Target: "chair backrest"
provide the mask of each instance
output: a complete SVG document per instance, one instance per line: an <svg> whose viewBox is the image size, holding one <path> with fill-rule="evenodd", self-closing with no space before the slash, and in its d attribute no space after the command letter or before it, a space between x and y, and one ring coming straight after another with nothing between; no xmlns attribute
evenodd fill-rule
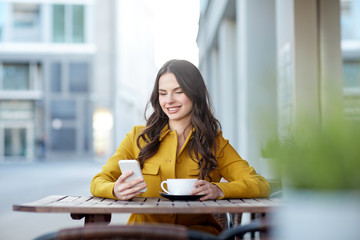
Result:
<svg viewBox="0 0 360 240"><path fill-rule="evenodd" d="M260 219L256 219L247 224L235 226L229 229L224 230L220 235L216 236L205 232L187 229L185 226L178 225L158 224L132 225L119 225L89 224L83 227L68 228L57 231L58 232L42 235L34 240L101 240L109 239L114 240L168 240L166 239L175 240L227 240L234 239L235 236L242 237L249 232L259 231L266 234L269 228L268 222Z"/></svg>
<svg viewBox="0 0 360 240"><path fill-rule="evenodd" d="M129 240L164 240L168 239L175 240L188 240L188 232L186 227L182 226L175 225L157 224L135 225L111 225L107 226L103 225L92 225L90 224L83 227L71 228L59 230L56 234L56 239L63 240L77 240L82 239L86 240L95 239L115 239L120 240L124 239Z"/></svg>

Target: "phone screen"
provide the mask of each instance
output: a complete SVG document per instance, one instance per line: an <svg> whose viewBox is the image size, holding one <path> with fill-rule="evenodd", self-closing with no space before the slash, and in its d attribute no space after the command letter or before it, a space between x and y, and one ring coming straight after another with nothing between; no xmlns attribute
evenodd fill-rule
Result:
<svg viewBox="0 0 360 240"><path fill-rule="evenodd" d="M140 168L139 162L136 160L119 160L119 165L121 172L124 172L130 170L134 173L126 179L126 182L137 179L142 178L143 178L142 172ZM143 192L144 192L148 189L146 188L142 190L140 191ZM142 184L141 182L140 184Z"/></svg>

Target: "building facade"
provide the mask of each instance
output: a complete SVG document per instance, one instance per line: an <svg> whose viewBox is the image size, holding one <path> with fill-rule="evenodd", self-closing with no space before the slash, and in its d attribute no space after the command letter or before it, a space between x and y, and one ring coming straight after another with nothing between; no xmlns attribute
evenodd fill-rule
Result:
<svg viewBox="0 0 360 240"><path fill-rule="evenodd" d="M16 159L34 160L43 158L50 159L64 159L106 157L111 154L131 125L143 118L143 111L147 96L148 80L153 79L155 71L151 30L146 25L151 23L152 17L143 1L91 0L0 0L0 161Z"/></svg>
<svg viewBox="0 0 360 240"><path fill-rule="evenodd" d="M344 95L344 110L349 119L358 121L360 118L360 1L352 0L341 0L341 45L343 61Z"/></svg>
<svg viewBox="0 0 360 240"><path fill-rule="evenodd" d="M359 80L359 27L359 1L343 0L225 0L221 1L203 0L201 4L201 11L197 41L200 53L199 66L204 74L212 96L217 115L223 125L224 133L240 154L263 175L270 174L267 160L262 151L268 141L278 136L286 136L290 129L303 121L301 117L306 116L308 121L323 124L333 115L344 109L348 118L359 119Z"/></svg>
<svg viewBox="0 0 360 240"><path fill-rule="evenodd" d="M88 101L92 88L92 70L95 52L93 33L90 29L94 18L92 8L94 1L84 1L80 3L68 1L27 1L1 1L0 6L2 19L0 25L0 67L1 71L0 80L1 117L0 122L0 158L19 158L32 159L39 157L74 154L84 156L92 152L92 136L91 132L92 118L92 104Z"/></svg>

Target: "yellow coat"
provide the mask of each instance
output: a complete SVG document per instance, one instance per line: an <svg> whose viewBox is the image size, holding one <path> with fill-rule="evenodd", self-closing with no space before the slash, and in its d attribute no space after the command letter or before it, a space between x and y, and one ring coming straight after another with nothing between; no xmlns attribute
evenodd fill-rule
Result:
<svg viewBox="0 0 360 240"><path fill-rule="evenodd" d="M247 162L241 158L228 141L221 136L217 137L218 146L217 153L218 168L211 172L212 183L217 185L224 193L224 198L238 198L267 197L270 192L270 185L264 178L256 174L255 170L249 166ZM181 150L176 155L177 149L177 135L176 131L165 130L160 139L161 143L157 153L152 157L144 162L142 171L147 187L147 191L138 197L159 197L160 187L161 182L169 178L198 178L199 174L198 165L190 157L186 148L192 136L192 131L188 136ZM94 196L117 199L113 194L113 189L115 182L121 174L118 164L119 159L137 159L139 152L136 142L138 136L142 131L145 126L135 126L126 136L117 149L115 153L107 162L103 167L102 171L94 177L91 183L91 192ZM130 224L136 223L151 222L181 224L194 229L217 233L222 230L220 226L211 214L132 214L127 222ZM219 182L222 177L229 182Z"/></svg>

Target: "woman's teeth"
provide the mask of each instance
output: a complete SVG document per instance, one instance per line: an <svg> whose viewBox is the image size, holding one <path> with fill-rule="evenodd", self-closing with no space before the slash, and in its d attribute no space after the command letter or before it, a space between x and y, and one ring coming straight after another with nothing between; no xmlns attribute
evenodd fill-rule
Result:
<svg viewBox="0 0 360 240"><path fill-rule="evenodd" d="M168 112L171 113L175 113L181 108L179 107L170 107L172 108L167 108Z"/></svg>

